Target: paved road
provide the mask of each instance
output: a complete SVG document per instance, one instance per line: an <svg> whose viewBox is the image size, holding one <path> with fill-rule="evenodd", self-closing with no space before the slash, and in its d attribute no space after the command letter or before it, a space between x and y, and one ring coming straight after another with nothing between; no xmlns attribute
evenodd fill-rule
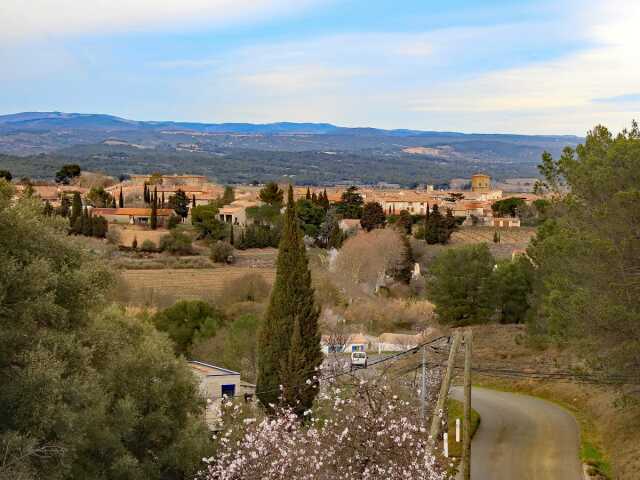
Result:
<svg viewBox="0 0 640 480"><path fill-rule="evenodd" d="M472 442L471 480L582 480L582 469L579 457L579 428L573 416L563 409L549 402L529 396L501 392L473 387L472 392L472 407L481 415L481 423ZM458 400L462 399L462 387L453 387L452 396Z"/></svg>

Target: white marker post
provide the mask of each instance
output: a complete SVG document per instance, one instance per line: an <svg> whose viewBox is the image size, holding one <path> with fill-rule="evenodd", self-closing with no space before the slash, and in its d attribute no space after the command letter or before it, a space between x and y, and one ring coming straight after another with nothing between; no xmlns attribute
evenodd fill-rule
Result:
<svg viewBox="0 0 640 480"><path fill-rule="evenodd" d="M445 432L443 435L443 447L445 459L449 457L448 446L448 433Z"/></svg>
<svg viewBox="0 0 640 480"><path fill-rule="evenodd" d="M461 439L460 434L460 418L456 418L456 442L459 443Z"/></svg>

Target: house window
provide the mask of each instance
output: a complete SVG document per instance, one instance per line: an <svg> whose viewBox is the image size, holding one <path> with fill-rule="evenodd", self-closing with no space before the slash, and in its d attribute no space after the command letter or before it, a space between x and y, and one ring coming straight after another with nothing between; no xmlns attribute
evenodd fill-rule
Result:
<svg viewBox="0 0 640 480"><path fill-rule="evenodd" d="M223 384L221 387L221 394L222 396L233 397L235 396L235 389L236 385L234 384Z"/></svg>
<svg viewBox="0 0 640 480"><path fill-rule="evenodd" d="M364 351L364 346L362 345L352 345L352 352L363 351Z"/></svg>

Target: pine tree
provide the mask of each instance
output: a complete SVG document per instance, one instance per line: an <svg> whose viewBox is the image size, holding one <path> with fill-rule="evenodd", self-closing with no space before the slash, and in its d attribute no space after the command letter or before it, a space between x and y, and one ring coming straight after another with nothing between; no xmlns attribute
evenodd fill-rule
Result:
<svg viewBox="0 0 640 480"><path fill-rule="evenodd" d="M290 406L299 414L310 408L317 393L317 382L313 378L322 361L318 323L319 309L315 302L308 262L301 232L297 221L292 187L290 186L277 262L276 280L271 294L270 301L259 335L258 346L258 367L257 394L261 402L268 410L272 410L270 406L279 403L280 386L284 387L282 394L286 405Z"/></svg>
<svg viewBox="0 0 640 480"><path fill-rule="evenodd" d="M121 187L119 195L119 202L118 207L120 208L124 208L124 200L123 191Z"/></svg>
<svg viewBox="0 0 640 480"><path fill-rule="evenodd" d="M156 230L157 228L157 211L158 207L157 192L157 187L155 187L154 190L153 198L151 203L151 207L150 224L152 230Z"/></svg>

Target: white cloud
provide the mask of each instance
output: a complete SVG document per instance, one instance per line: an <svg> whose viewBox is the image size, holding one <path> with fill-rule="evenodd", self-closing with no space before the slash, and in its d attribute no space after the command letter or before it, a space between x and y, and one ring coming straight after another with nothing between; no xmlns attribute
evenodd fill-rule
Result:
<svg viewBox="0 0 640 480"><path fill-rule="evenodd" d="M274 16L292 14L323 0L25 0L1 0L0 5L0 38L19 40L27 38L63 35L137 30L146 31L162 28L176 31L188 26L215 27L228 24L250 22L267 19Z"/></svg>
<svg viewBox="0 0 640 480"><path fill-rule="evenodd" d="M454 113L460 116L471 115L475 117L485 114L485 129L515 130L513 119L522 119L527 131L546 132L559 131L569 125L571 133L583 133L596 123L605 123L616 129L623 128L632 119L625 115L621 105L611 105L604 102L594 102L594 99L629 95L637 92L640 84L640 56L637 49L637 27L640 23L640 4L635 4L607 3L607 9L600 5L589 12L590 24L583 24L585 35L591 46L582 51L521 67L498 70L471 76L458 81L442 83L425 93L418 93L407 101L407 109L414 112L431 113Z"/></svg>

